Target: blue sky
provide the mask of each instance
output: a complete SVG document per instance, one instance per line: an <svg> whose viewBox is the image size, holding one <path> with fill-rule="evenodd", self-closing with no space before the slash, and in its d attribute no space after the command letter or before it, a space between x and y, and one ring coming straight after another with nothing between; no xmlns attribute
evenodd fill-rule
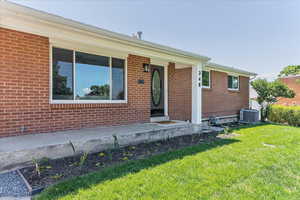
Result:
<svg viewBox="0 0 300 200"><path fill-rule="evenodd" d="M100 0L11 0L11 1L48 12L113 31L130 35L137 31L143 31L143 39L208 56L212 58L212 62L236 67L256 72L265 77L271 77L277 74L284 66L292 64L300 64L300 0L205 0L192 0L188 1L178 0Z"/></svg>

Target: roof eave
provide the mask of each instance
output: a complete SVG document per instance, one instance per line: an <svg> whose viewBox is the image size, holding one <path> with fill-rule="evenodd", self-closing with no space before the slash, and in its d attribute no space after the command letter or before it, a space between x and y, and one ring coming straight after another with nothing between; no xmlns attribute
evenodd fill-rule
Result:
<svg viewBox="0 0 300 200"><path fill-rule="evenodd" d="M232 67L222 65L210 62L205 65L207 66L218 70L223 70L223 71L236 73L248 76L257 76L257 74L255 73L240 69L239 69Z"/></svg>

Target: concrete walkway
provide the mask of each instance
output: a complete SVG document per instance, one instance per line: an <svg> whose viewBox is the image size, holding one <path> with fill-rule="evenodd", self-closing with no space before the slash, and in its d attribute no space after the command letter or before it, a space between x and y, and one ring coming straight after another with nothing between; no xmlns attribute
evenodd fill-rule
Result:
<svg viewBox="0 0 300 200"><path fill-rule="evenodd" d="M144 142L148 142L170 138L182 135L200 133L202 129L201 127L185 122L177 121L177 123L166 125L156 123L136 124L120 126L101 127L59 132L51 133L26 135L22 136L4 138L0 138L0 170L10 169L30 163L34 159L40 159L45 157L53 159L69 156L83 152L98 152L112 147L116 141L122 146Z"/></svg>

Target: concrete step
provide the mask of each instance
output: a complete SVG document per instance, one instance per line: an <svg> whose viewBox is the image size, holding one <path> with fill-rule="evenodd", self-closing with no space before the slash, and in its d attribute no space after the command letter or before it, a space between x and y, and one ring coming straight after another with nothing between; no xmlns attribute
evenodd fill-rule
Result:
<svg viewBox="0 0 300 200"><path fill-rule="evenodd" d="M192 134L201 133L202 127L198 125L194 125L186 122L179 122L168 125L161 125L156 123L136 124L120 126L106 127L101 127L77 130L69 131L64 131L52 133L38 134L4 138L0 138L0 171L23 166L32 163L33 158L37 160L44 158L55 159L70 156L84 152L88 152L91 153L113 148L116 139L120 146L126 146L146 142L162 140L179 136ZM204 132L217 130L203 129Z"/></svg>

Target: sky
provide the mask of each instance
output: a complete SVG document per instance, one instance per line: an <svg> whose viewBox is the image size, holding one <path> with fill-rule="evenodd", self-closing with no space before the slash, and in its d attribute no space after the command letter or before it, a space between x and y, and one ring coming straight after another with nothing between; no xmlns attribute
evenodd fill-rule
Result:
<svg viewBox="0 0 300 200"><path fill-rule="evenodd" d="M9 0L21 4L40 10L120 33L131 35L138 31L143 31L143 39L149 41L189 51L212 58L211 62L239 68L258 73L262 77L271 78L276 76L282 68L288 65L300 64L300 0L177 0L41 0Z"/></svg>

